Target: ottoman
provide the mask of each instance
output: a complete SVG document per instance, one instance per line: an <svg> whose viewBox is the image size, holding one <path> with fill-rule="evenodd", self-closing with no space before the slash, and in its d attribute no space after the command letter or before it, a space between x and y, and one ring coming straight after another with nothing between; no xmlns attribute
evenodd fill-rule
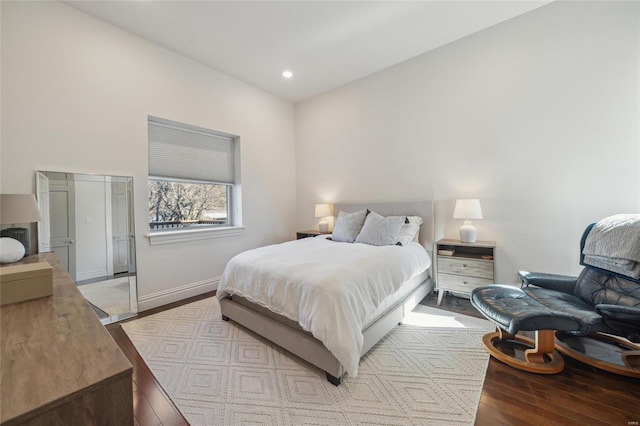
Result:
<svg viewBox="0 0 640 426"><path fill-rule="evenodd" d="M497 331L483 336L483 345L489 354L500 361L520 370L542 374L553 374L561 372L564 367L564 361L560 355L555 349L555 330L574 331L580 330L580 324L577 318L569 314L548 308L526 294L522 289L512 286L495 284L476 288L472 291L470 300L473 306L489 320L497 326ZM517 358L515 351L507 354L495 345L499 341L516 341L530 348L524 351L524 359ZM518 334L521 330L535 332L535 340Z"/></svg>

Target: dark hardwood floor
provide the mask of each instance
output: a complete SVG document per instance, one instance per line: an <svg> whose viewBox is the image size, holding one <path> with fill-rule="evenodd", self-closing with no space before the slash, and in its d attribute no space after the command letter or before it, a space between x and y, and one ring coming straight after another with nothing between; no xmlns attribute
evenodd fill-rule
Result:
<svg viewBox="0 0 640 426"><path fill-rule="evenodd" d="M114 339L133 366L133 382L134 414L135 426L154 426L163 425L180 426L189 424L172 402L152 373L119 323L115 323L106 327ZM216 292L210 292L201 295L139 313L138 318L148 316L158 312L170 309L208 297L213 297Z"/></svg>
<svg viewBox="0 0 640 426"><path fill-rule="evenodd" d="M621 425L626 426L640 424L640 379L633 379L598 370L573 360L565 356L565 368L561 373L554 375L538 375L517 370L491 358L489 362L482 394L476 417L476 425ZM481 314L475 310L468 300L447 295L439 308L481 318ZM437 307L437 296L429 295L420 303L427 306Z"/></svg>
<svg viewBox="0 0 640 426"><path fill-rule="evenodd" d="M539 375L519 371L490 358L476 419L476 425L537 425L609 425L640 426L640 380L628 378L597 370L565 357L565 370L558 375ZM134 414L137 426L184 425L188 424L159 384L119 324L106 326L133 366ZM476 317L482 317L470 304L468 300L447 295L439 308ZM213 292L140 313L139 318L204 298L214 296ZM431 295L422 300L423 305L437 307L437 297Z"/></svg>

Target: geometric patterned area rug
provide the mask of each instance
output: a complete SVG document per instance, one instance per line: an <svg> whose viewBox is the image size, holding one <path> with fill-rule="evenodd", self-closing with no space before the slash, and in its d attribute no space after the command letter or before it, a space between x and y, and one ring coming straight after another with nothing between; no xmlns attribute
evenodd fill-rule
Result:
<svg viewBox="0 0 640 426"><path fill-rule="evenodd" d="M327 381L324 372L237 324L223 321L217 299L212 297L123 324L123 328L164 389L191 425L226 425L249 424L282 425L324 424L331 425L355 424L386 425L457 425L474 423L489 358L481 343L481 336L495 328L488 321L419 305L407 318L361 359L357 377L343 376L341 385L336 387Z"/></svg>

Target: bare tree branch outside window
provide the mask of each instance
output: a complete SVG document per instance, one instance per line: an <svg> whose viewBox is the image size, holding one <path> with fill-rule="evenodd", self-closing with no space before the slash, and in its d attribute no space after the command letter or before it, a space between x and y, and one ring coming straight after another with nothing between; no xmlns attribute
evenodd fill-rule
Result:
<svg viewBox="0 0 640 426"><path fill-rule="evenodd" d="M194 226L199 225L215 225L228 224L227 203L227 186L218 184L194 183L148 179L149 197L149 220L152 229L157 228Z"/></svg>

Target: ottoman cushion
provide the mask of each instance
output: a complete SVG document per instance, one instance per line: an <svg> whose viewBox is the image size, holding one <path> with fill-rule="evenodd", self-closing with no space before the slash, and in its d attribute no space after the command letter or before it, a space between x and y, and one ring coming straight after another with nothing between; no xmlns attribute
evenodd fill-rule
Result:
<svg viewBox="0 0 640 426"><path fill-rule="evenodd" d="M579 329L570 331L577 331L581 334L587 334L599 331L606 330L603 323L601 315L596 312L593 308L578 297L573 295L543 288L530 288L523 289L527 295L542 305L557 313L564 313L576 319L579 325Z"/></svg>
<svg viewBox="0 0 640 426"><path fill-rule="evenodd" d="M581 325L578 318L574 315L552 309L542 304L531 297L521 289L516 287L496 284L477 288L472 291L471 298L471 304L488 319L507 332L514 334L521 330L528 331L548 329L566 331L581 331Z"/></svg>

